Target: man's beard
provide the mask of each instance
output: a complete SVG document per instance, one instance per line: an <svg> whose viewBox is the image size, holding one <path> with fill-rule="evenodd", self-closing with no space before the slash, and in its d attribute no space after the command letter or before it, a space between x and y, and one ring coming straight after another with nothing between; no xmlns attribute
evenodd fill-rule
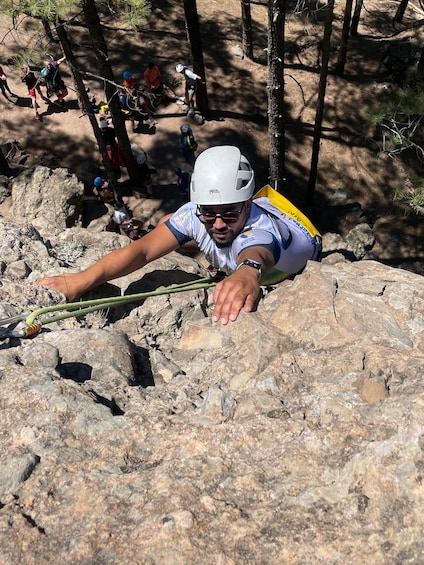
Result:
<svg viewBox="0 0 424 565"><path fill-rule="evenodd" d="M209 233L210 236L213 240L216 246L220 249L226 248L232 245L233 242L237 236L238 235L231 230L227 230L229 231L224 233L231 235L229 236L231 237L227 240L222 241L213 236L216 234L223 233L218 230L214 230L213 227Z"/></svg>
<svg viewBox="0 0 424 565"><path fill-rule="evenodd" d="M233 241L223 242L217 242L215 239L214 241L215 243L217 248L222 249L226 248L230 246L232 246L231 245Z"/></svg>

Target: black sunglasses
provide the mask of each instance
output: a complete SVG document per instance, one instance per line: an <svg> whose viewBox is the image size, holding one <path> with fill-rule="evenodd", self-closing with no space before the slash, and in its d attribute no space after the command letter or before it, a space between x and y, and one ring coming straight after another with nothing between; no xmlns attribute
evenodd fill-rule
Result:
<svg viewBox="0 0 424 565"><path fill-rule="evenodd" d="M245 202L243 202L242 207L238 210L232 210L224 211L221 213L216 213L211 211L205 210L198 206L196 211L196 215L202 223L214 223L218 217L225 223L234 223L238 221L241 214L245 206Z"/></svg>

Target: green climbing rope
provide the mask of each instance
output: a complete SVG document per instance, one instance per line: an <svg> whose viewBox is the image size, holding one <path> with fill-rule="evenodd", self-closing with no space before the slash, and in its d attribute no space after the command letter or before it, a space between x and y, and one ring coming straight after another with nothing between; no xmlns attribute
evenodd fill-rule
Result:
<svg viewBox="0 0 424 565"><path fill-rule="evenodd" d="M25 327L20 331L21 337L28 337L39 332L44 325L69 318L81 316L96 311L109 308L130 302L142 300L148 297L181 292L192 290L207 289L214 286L218 283L207 276L206 278L196 280L180 284L145 292L115 297L103 298L60 304L38 308L29 314L25 320ZM46 317L43 316L50 313L65 311L66 312Z"/></svg>

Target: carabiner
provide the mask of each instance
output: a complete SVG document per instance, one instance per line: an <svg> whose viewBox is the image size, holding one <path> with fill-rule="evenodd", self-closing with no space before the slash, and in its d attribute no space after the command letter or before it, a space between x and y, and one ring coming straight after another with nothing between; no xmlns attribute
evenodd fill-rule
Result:
<svg viewBox="0 0 424 565"><path fill-rule="evenodd" d="M0 319L0 335L0 339L4 339L12 337L23 337L23 326L22 322L26 321L28 314L19 314L6 318ZM2 326L8 326L6 327L1 327Z"/></svg>

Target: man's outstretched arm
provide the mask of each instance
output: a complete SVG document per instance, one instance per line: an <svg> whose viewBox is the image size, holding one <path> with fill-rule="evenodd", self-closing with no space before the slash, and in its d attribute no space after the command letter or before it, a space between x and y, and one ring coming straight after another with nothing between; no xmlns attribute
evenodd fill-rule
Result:
<svg viewBox="0 0 424 565"><path fill-rule="evenodd" d="M135 241L123 248L118 249L106 255L89 268L78 273L74 273L44 277L35 283L61 291L69 301L74 301L91 289L101 284L136 271L152 261L163 256L179 247L177 240L166 225L162 224L139 240Z"/></svg>

